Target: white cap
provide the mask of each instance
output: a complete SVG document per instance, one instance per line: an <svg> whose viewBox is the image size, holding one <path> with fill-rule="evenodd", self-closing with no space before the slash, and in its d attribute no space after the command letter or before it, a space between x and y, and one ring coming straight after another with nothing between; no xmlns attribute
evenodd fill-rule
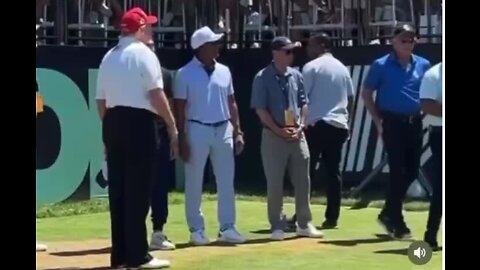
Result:
<svg viewBox="0 0 480 270"><path fill-rule="evenodd" d="M208 26L204 26L193 33L191 37L191 46L194 50L200 47L206 43L213 42L220 40L223 36L225 34L215 34Z"/></svg>

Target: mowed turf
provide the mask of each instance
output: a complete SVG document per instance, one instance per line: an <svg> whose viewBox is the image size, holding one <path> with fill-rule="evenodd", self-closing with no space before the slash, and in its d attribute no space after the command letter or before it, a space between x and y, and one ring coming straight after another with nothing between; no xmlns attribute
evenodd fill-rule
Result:
<svg viewBox="0 0 480 270"><path fill-rule="evenodd" d="M204 247L192 247L187 244L189 237L184 215L184 206L180 204L170 206L169 220L165 230L170 239L177 243L177 250L165 252L153 252L157 257L171 259L173 269L226 269L230 270L261 269L337 270L344 269L386 269L391 270L426 269L430 270L442 269L442 252L435 253L431 261L426 265L418 266L411 263L406 255L410 241L393 241L381 235L383 233L377 224L376 219L379 209L368 208L359 210L342 209L339 229L324 231L325 239L295 239L294 234L287 234L289 239L282 242L270 242L269 237L266 204L262 202L246 201L237 201L237 213L238 229L250 239L248 243L235 246L219 246L214 244ZM109 213L99 213L97 214L52 218L37 219L37 240L55 245L57 241L66 242L89 240L103 240L107 247L109 236ZM215 202L207 201L202 204L207 226L206 231L211 240L216 239L218 227ZM428 212L405 212L406 221L412 230L415 239L421 239L423 234ZM323 222L324 206L312 205L312 212L315 226ZM291 214L294 208L293 204L285 204L286 213ZM81 247L88 252L89 246ZM152 222L148 222L150 231Z"/></svg>

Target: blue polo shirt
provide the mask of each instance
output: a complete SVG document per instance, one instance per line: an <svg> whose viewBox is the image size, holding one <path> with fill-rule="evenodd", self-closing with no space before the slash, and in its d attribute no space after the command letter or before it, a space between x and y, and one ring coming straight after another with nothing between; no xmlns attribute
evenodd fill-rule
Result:
<svg viewBox="0 0 480 270"><path fill-rule="evenodd" d="M420 84L425 73L431 66L429 61L417 55L412 55L412 61L406 68L402 67L395 55L393 53L382 57L374 61L364 81L364 88L370 89L377 92L376 99L376 103L379 110L408 115L413 115L419 113L421 109L419 94Z"/></svg>

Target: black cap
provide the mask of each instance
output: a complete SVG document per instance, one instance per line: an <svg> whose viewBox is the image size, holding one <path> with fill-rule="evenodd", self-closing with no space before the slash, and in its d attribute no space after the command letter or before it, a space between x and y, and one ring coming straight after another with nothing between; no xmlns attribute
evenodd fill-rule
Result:
<svg viewBox="0 0 480 270"><path fill-rule="evenodd" d="M274 38L271 43L271 49L274 50L287 50L295 48L297 46L287 37L283 36L279 36L279 37Z"/></svg>
<svg viewBox="0 0 480 270"><path fill-rule="evenodd" d="M417 35L416 34L415 28L412 25L408 24L402 24L398 26L397 26L394 31L394 36L397 36L402 34L407 33L413 36Z"/></svg>
<svg viewBox="0 0 480 270"><path fill-rule="evenodd" d="M317 33L313 33L311 37L317 44L322 45L323 45L324 48L328 49L332 47L332 42L330 37L327 33L323 32L315 32Z"/></svg>

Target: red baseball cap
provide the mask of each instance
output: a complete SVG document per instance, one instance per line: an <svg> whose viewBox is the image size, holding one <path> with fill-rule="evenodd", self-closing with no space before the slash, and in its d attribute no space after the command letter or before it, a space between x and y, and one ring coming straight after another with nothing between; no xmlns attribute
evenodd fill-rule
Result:
<svg viewBox="0 0 480 270"><path fill-rule="evenodd" d="M121 29L128 32L133 33L139 30L142 26L146 25L150 25L154 24L158 22L158 18L155 16L148 16L141 8L137 7L136 7L129 10L125 13L123 15L121 21Z"/></svg>

